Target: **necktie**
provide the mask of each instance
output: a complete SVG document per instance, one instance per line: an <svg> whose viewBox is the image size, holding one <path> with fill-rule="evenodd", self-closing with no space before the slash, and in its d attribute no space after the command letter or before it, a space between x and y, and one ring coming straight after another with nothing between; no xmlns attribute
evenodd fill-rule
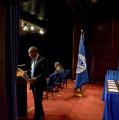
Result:
<svg viewBox="0 0 119 120"><path fill-rule="evenodd" d="M34 72L35 64L35 60L32 61L31 70L31 77L34 77Z"/></svg>

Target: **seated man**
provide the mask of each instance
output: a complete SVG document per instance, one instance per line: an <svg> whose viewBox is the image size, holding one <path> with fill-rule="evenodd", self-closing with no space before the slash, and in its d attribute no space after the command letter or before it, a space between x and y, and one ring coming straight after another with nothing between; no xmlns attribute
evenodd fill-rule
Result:
<svg viewBox="0 0 119 120"><path fill-rule="evenodd" d="M61 83L62 83L63 80L62 73L64 69L63 68L60 64L59 62L55 62L54 65L55 70L53 74L50 75L47 83L47 89L50 90L51 90L56 86Z"/></svg>
<svg viewBox="0 0 119 120"><path fill-rule="evenodd" d="M58 62L55 62L54 65L55 70L54 73L58 73L63 71L64 70L62 65Z"/></svg>

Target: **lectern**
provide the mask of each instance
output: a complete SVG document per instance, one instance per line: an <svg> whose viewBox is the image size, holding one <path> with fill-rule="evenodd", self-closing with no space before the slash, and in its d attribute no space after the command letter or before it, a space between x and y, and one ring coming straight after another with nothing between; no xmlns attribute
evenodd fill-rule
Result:
<svg viewBox="0 0 119 120"><path fill-rule="evenodd" d="M18 114L20 116L26 115L27 113L27 82L23 77L24 71L20 70L22 69L17 69L17 76L16 74L17 78L17 87L16 85L17 89L17 100Z"/></svg>

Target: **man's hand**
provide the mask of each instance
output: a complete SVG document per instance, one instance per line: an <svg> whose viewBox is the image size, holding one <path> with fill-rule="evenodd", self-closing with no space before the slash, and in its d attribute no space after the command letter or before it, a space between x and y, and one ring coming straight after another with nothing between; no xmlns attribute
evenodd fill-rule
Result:
<svg viewBox="0 0 119 120"><path fill-rule="evenodd" d="M33 77L34 78L30 78L29 80L32 85L33 85L37 82L37 78Z"/></svg>
<svg viewBox="0 0 119 120"><path fill-rule="evenodd" d="M25 71L24 72L22 76L23 79L28 80L29 80L29 78Z"/></svg>

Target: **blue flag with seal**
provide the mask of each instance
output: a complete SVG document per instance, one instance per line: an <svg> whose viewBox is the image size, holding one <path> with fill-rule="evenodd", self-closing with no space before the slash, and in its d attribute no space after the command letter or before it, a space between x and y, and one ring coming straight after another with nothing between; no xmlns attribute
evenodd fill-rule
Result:
<svg viewBox="0 0 119 120"><path fill-rule="evenodd" d="M78 59L77 64L76 74L76 78L75 89L81 88L81 86L89 81L88 78L87 66L86 61L85 54L84 39L84 34L82 30L81 33L79 45Z"/></svg>

